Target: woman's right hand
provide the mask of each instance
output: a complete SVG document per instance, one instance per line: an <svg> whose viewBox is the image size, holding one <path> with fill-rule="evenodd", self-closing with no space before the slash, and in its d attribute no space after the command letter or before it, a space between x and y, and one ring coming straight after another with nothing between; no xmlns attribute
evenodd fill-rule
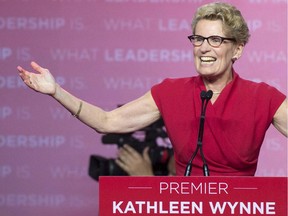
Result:
<svg viewBox="0 0 288 216"><path fill-rule="evenodd" d="M45 94L54 95L56 91L56 86L57 86L54 78L48 69L43 68L40 66L35 62L31 62L32 67L37 73L27 71L20 66L17 67L20 76L23 81L27 86L35 91Z"/></svg>

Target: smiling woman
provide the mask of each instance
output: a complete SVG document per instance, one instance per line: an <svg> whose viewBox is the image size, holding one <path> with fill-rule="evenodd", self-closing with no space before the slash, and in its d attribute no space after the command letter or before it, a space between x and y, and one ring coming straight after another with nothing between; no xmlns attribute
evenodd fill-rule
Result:
<svg viewBox="0 0 288 216"><path fill-rule="evenodd" d="M235 60L240 58L243 50L244 44L242 43L236 43L237 39L226 36L223 30L223 25L222 21L218 20L209 20L203 19L198 21L197 25L195 29L195 35L192 35L192 42L194 46L194 56L195 66L198 73L204 78L203 80L207 88L213 91L221 92L224 88L232 79L232 66Z"/></svg>
<svg viewBox="0 0 288 216"><path fill-rule="evenodd" d="M14 1L0 0L0 37L1 41L0 52L0 131L1 183L6 186L0 204L1 215L42 215L96 216L98 209L98 196L97 183L86 174L77 179L77 167L88 168L88 156L95 153L106 158L115 158L117 153L116 146L103 145L99 134L94 131L120 131L144 126L163 116L175 151L177 175L183 175L187 164L196 148L202 103L199 93L213 89L213 97L207 104L203 138L203 152L211 175L228 175L287 176L287 138L277 131L285 133L285 98L277 89L286 94L287 88L287 1L266 0L228 1L240 9L247 22L251 36L239 59L235 61L233 54L228 48L235 49L237 42L226 40L217 48L212 43L217 41L217 36L236 39L234 25L230 34L227 28L214 29L214 23L224 20L214 16L214 9L222 9L215 14L229 13L231 7L226 4L207 4L210 0L56 0L47 1L25 0ZM225 58L227 69L232 65L232 80L219 83L220 78L211 69L223 64ZM212 15L200 20L192 31L191 18L198 7ZM201 154L194 158L191 176L203 175ZM198 35L203 43L195 46L187 39L187 35ZM49 195L58 195L59 204L54 206L47 204ZM194 48L201 73L210 73L205 79L194 67ZM207 21L215 31L207 32L203 21ZM35 206L24 201L35 196ZM25 82L14 72L17 64L21 75ZM27 69L32 61L40 62L40 68L33 62L31 70ZM113 110L117 105L126 103L124 108ZM139 97L147 91L146 95L128 104L127 102ZM80 124L79 120L92 127L92 130ZM98 126L94 124L107 121L111 123ZM225 49L232 59L223 55ZM232 19L237 14L232 9ZM23 205L16 203L16 199L22 201ZM78 119L73 117L80 110ZM165 77L176 78L162 81ZM55 178L57 171L59 167L59 177ZM211 37L210 46L206 38ZM51 71L56 83L51 78ZM33 92L30 88L42 93Z"/></svg>

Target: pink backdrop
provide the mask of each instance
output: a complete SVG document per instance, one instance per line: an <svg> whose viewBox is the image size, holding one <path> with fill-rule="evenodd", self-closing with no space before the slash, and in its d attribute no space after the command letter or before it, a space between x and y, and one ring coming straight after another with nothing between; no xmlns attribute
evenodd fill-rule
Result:
<svg viewBox="0 0 288 216"><path fill-rule="evenodd" d="M96 216L98 211L98 183L88 176L89 155L96 154L115 158L116 145L101 145L101 136L80 123L50 97L37 94L27 89L19 79L16 66L21 65L27 68L31 60L35 60L45 67L49 68L64 88L87 101L97 104L106 109L111 109L143 94L154 84L167 77L178 77L195 75L192 59L192 47L186 36L191 33L190 24L193 13L199 5L209 2L204 0L47 0L43 1L33 0L0 0L0 149L0 216L36 215L47 216L55 215L84 216ZM248 22L252 36L242 58L235 66L239 74L251 80L266 82L287 93L287 0L229 0L239 8ZM287 176L287 140L270 127L262 148L259 166L257 172L257 176Z"/></svg>

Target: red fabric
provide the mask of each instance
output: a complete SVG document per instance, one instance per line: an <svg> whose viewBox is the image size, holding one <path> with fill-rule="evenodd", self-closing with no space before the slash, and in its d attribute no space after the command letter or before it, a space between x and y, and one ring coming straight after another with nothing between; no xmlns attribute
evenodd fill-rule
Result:
<svg viewBox="0 0 288 216"><path fill-rule="evenodd" d="M254 175L257 167L258 157L259 153L266 131L271 124L274 115L277 110L286 97L275 88L263 83L257 83L240 78L234 71L234 79L223 90L214 104L210 102L207 107L204 129L203 144L203 151L210 170L210 175L243 176L249 176ZM203 82L200 76L196 77L171 79L166 79L161 83L152 87L151 91L154 99L161 113L170 139L173 145L175 156L177 175L184 175L186 166L197 145L198 132L201 107L200 91L206 90ZM203 175L202 166L203 164L199 152L194 160L191 175Z"/></svg>

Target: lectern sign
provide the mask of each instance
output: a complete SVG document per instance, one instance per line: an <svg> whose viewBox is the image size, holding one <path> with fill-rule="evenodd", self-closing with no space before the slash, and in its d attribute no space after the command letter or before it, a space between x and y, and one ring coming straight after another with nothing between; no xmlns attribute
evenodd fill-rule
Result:
<svg viewBox="0 0 288 216"><path fill-rule="evenodd" d="M125 215L204 215L281 215L287 215L287 178L257 177L100 177L100 216Z"/></svg>

